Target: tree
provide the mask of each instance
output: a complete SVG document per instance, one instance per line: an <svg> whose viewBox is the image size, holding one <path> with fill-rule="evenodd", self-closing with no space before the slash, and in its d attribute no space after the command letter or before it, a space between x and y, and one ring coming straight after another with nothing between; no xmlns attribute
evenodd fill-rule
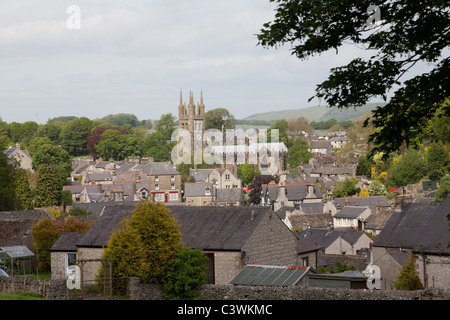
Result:
<svg viewBox="0 0 450 320"><path fill-rule="evenodd" d="M380 181L376 180L374 180L369 186L367 190L369 192L370 196L382 196L386 195L387 192L385 187Z"/></svg>
<svg viewBox="0 0 450 320"><path fill-rule="evenodd" d="M47 207L56 206L61 203L61 194L63 187L65 179L63 178L65 174L65 169L55 164L48 165L44 164L39 166L38 173L37 171L38 176L35 191L35 203L36 207Z"/></svg>
<svg viewBox="0 0 450 320"><path fill-rule="evenodd" d="M93 158L93 159L97 159L98 157L97 145L99 142L102 134L107 130L115 130L119 132L121 134L125 134L128 132L124 129L120 128L116 126L97 126L96 128L92 130L92 132L88 135L86 148L89 153Z"/></svg>
<svg viewBox="0 0 450 320"><path fill-rule="evenodd" d="M388 180L388 185L395 187L407 186L409 184L413 184L419 182L421 178L425 177L426 171L426 163L422 153L416 150L409 148L405 153L398 158L398 160L394 160Z"/></svg>
<svg viewBox="0 0 450 320"><path fill-rule="evenodd" d="M351 196L356 194L360 192L360 188L356 186L357 182L356 178L350 177L343 180L345 181L340 181L336 182L332 192L334 197L340 197Z"/></svg>
<svg viewBox="0 0 450 320"><path fill-rule="evenodd" d="M370 196L370 195L367 189L366 188L362 188L360 193L359 194L360 197L366 197Z"/></svg>
<svg viewBox="0 0 450 320"><path fill-rule="evenodd" d="M75 156L83 155L87 154L87 138L89 134L93 128L93 122L89 119L85 117L77 119L66 122L62 128L60 136L61 140L61 145L70 155Z"/></svg>
<svg viewBox="0 0 450 320"><path fill-rule="evenodd" d="M425 158L426 166L426 170L430 179L433 180L438 180L446 174L450 172L450 154L449 150L445 148L444 144L441 142L435 142L430 145L426 150Z"/></svg>
<svg viewBox="0 0 450 320"><path fill-rule="evenodd" d="M120 113L119 114L111 115L113 114L103 117L102 120L115 126L119 126L120 127L126 124L128 124L132 126L133 127L137 127L140 123L140 122L136 116L132 114Z"/></svg>
<svg viewBox="0 0 450 320"><path fill-rule="evenodd" d="M302 117L297 117L299 118L288 120L288 130L292 132L298 132L307 134L311 134L312 132L312 128L309 124L308 120L306 118Z"/></svg>
<svg viewBox="0 0 450 320"><path fill-rule="evenodd" d="M439 184L439 188L436 195L436 202L444 202L449 194L450 194L450 176L447 175L441 179Z"/></svg>
<svg viewBox="0 0 450 320"><path fill-rule="evenodd" d="M423 285L419 278L415 273L415 259L412 250L409 254L409 259L408 261L401 270L399 276L396 281L392 283L392 287L398 290L423 290Z"/></svg>
<svg viewBox="0 0 450 320"><path fill-rule="evenodd" d="M15 172L15 185L17 201L18 202L17 207L18 210L33 210L33 197L32 192L29 181L27 170L19 168L17 168Z"/></svg>
<svg viewBox="0 0 450 320"><path fill-rule="evenodd" d="M450 42L450 19L448 2L427 0L421 1L393 0L377 1L375 7L372 0L337 2L331 0L317 1L271 0L278 3L274 20L264 24L258 35L258 44L267 47L275 47L290 43L292 53L302 60L330 50L338 51L341 46L350 42L359 47L376 53L366 60L360 57L354 59L345 66L333 68L327 80L317 85L314 97L325 100L330 107L346 108L360 106L375 98L382 97L385 101L389 92L395 90L392 97L385 106L377 108L373 113L373 122L377 130L371 134L370 140L374 143L373 151L385 151L386 155L399 149L404 143L408 144L421 131L420 124L424 119L430 119L438 108L443 107L446 114L450 115L450 104L446 99L450 90L450 58L443 55ZM418 74L410 79L404 80L403 76L420 62L434 64L431 71Z"/></svg>
<svg viewBox="0 0 450 320"><path fill-rule="evenodd" d="M276 142L283 142L286 146L288 149L292 146L293 142L288 136L287 134L288 128L288 123L286 120L282 119L283 120L277 120L271 125L267 131L267 142L272 142L272 131L270 130L278 130L278 141Z"/></svg>
<svg viewBox="0 0 450 320"><path fill-rule="evenodd" d="M164 282L164 295L166 299L191 299L199 297L197 289L202 285L206 283L206 266L208 259L206 255L199 249L193 249L185 247L182 247L178 253L173 264L172 264L167 272L166 278Z"/></svg>
<svg viewBox="0 0 450 320"><path fill-rule="evenodd" d="M309 163L309 161L313 156L314 155L310 152L308 150L309 147L307 142L302 138L297 138L289 149L288 151L288 155L287 162L291 168L293 168L297 167L301 164L305 164Z"/></svg>
<svg viewBox="0 0 450 320"><path fill-rule="evenodd" d="M4 152L0 152L0 211L11 211L17 209L18 203L16 195L15 182L15 176L16 164L9 162L8 157Z"/></svg>
<svg viewBox="0 0 450 320"><path fill-rule="evenodd" d="M86 220L78 219L70 216L62 220L56 221L49 218L44 218L32 227L31 232L38 262L38 269L41 271L49 271L51 266L50 255L50 249L53 245L56 242L63 232L80 232L84 233L88 231L93 224L93 223Z"/></svg>
<svg viewBox="0 0 450 320"><path fill-rule="evenodd" d="M249 194L249 204L258 205L260 204L261 200L261 194L262 186L263 184L267 184L273 181L275 183L279 183L279 176L271 175L263 175L259 174L254 176L253 180L249 186L251 188L251 192Z"/></svg>
<svg viewBox="0 0 450 320"><path fill-rule="evenodd" d="M172 150L176 143L177 142L167 142L163 133L159 132L154 132L144 140L143 145L143 155L146 157L153 157L155 162L162 162L166 161L171 160L171 154Z"/></svg>
<svg viewBox="0 0 450 320"><path fill-rule="evenodd" d="M72 166L71 157L68 152L61 148L53 144L43 144L37 148L37 150L33 151L32 164L32 168L36 171L38 171L39 167L43 165L57 165L64 169L66 173L67 178L72 170Z"/></svg>
<svg viewBox="0 0 450 320"><path fill-rule="evenodd" d="M124 277L135 276L140 277L142 282L147 283L155 283L162 284L168 271L173 264L182 245L181 240L181 235L178 224L168 208L159 203L143 202L138 204L129 218L125 220L121 228L112 235L102 257L108 259L113 259L113 277Z"/></svg>
<svg viewBox="0 0 450 320"><path fill-rule="evenodd" d="M211 110L210 110L205 113L205 130L212 129L216 129L220 131L222 130L222 125L224 128L224 130L229 129L235 129L235 119L233 115L225 108L216 108Z"/></svg>
<svg viewBox="0 0 450 320"><path fill-rule="evenodd" d="M237 170L237 174L238 178L242 179L243 184L246 185L252 181L255 175L260 174L260 172L256 170L254 170L252 166L249 164L240 164Z"/></svg>
<svg viewBox="0 0 450 320"><path fill-rule="evenodd" d="M177 126L175 122L175 118L172 114L168 113L169 114L163 114L156 124L156 132L162 134L164 140L169 141L171 140L172 133L176 128L177 130Z"/></svg>
<svg viewBox="0 0 450 320"><path fill-rule="evenodd" d="M365 155L361 155L358 160L358 164L356 170L356 175L363 175L370 176L371 174L371 169L375 164L372 159L369 158Z"/></svg>

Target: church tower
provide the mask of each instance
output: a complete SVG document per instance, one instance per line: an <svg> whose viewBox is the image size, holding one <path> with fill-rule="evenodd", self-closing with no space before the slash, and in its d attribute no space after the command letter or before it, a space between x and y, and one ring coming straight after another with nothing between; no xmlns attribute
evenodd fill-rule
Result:
<svg viewBox="0 0 450 320"><path fill-rule="evenodd" d="M178 108L179 110L179 129L186 129L190 133L191 141L191 155L194 155L194 146L196 142L197 146L200 142L200 147L204 146L203 145L203 136L205 129L205 106L203 102L203 96L201 91L200 102L196 104L194 103L194 99L192 91L190 91L189 100L188 106L184 101L183 103L182 93L180 90L180 99Z"/></svg>

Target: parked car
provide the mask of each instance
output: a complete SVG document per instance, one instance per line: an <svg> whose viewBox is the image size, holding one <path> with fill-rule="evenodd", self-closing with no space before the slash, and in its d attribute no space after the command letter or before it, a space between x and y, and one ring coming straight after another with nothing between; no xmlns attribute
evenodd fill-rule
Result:
<svg viewBox="0 0 450 320"><path fill-rule="evenodd" d="M2 276L6 277L10 277L9 276L4 270L0 268L0 278Z"/></svg>

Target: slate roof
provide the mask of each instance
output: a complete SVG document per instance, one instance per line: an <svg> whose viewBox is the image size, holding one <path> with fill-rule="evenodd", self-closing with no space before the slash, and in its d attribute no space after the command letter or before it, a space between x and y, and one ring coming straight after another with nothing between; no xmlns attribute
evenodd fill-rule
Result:
<svg viewBox="0 0 450 320"><path fill-rule="evenodd" d="M241 271L230 283L236 285L265 286L294 286L307 274L311 272L316 273L312 268L308 267L271 266L258 265L246 265Z"/></svg>
<svg viewBox="0 0 450 320"><path fill-rule="evenodd" d="M237 251L241 250L264 216L271 213L270 208L258 207L212 207L176 206L171 206L167 205L180 225L180 230L182 234L182 241L185 246L207 250L220 250ZM124 204L120 206L107 207L106 209L91 228L80 240L77 244L78 247L106 247L108 241L112 232L120 227L120 222L125 218L130 216L136 205Z"/></svg>
<svg viewBox="0 0 450 320"><path fill-rule="evenodd" d="M361 207L345 206L334 215L335 218L340 218L355 219L359 217L364 211L368 209L368 207Z"/></svg>
<svg viewBox="0 0 450 320"><path fill-rule="evenodd" d="M305 199L308 193L308 185L314 185L314 193L317 198L321 198L322 196L320 185L315 183L310 183L300 182L298 183L285 183L285 192L287 197L289 201L299 201ZM279 184L263 184L262 187L262 194L264 197L267 191L270 200L276 200L278 197L278 192Z"/></svg>
<svg viewBox="0 0 450 320"><path fill-rule="evenodd" d="M208 196L212 196L214 192L213 185L212 183L208 182L197 182L193 183L185 183L184 188L185 186L185 196L188 197ZM210 194L208 195L205 194L205 191L208 187L210 190Z"/></svg>
<svg viewBox="0 0 450 320"><path fill-rule="evenodd" d="M304 228L308 223L311 228L322 228L326 227L329 222L333 222L333 218L331 214L329 213L313 213L311 214L304 214L292 215L289 219L293 228Z"/></svg>
<svg viewBox="0 0 450 320"><path fill-rule="evenodd" d="M367 206L371 208L371 209L376 207L377 206L386 207L390 207L390 205L388 201L385 196L371 196L367 197L352 197L338 198L334 198L333 202L338 209L344 207L346 202L348 203L348 206Z"/></svg>
<svg viewBox="0 0 450 320"><path fill-rule="evenodd" d="M83 235L84 237L84 233L74 232L63 232L56 242L53 245L50 249L50 251L55 252L76 252L77 250L76 244L80 240Z"/></svg>
<svg viewBox="0 0 450 320"><path fill-rule="evenodd" d="M406 248L412 249L415 252L419 252L422 246L424 253L443 254L450 254L450 248L447 246L450 241L449 221L446 216L450 213L450 195L444 203L434 204L426 204L409 203L403 206L401 211L394 211L383 229L375 240L373 246L381 247Z"/></svg>
<svg viewBox="0 0 450 320"><path fill-rule="evenodd" d="M228 202L242 202L243 200L243 194L241 189L237 188L227 188L225 189L217 189L216 192L216 197L215 202L219 204L222 204Z"/></svg>

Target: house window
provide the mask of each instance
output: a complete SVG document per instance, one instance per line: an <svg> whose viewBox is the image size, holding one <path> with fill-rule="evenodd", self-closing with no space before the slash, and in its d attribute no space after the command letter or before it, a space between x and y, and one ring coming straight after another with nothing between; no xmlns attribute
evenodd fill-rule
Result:
<svg viewBox="0 0 450 320"><path fill-rule="evenodd" d="M159 190L159 184L155 184L155 190Z"/></svg>
<svg viewBox="0 0 450 320"><path fill-rule="evenodd" d="M66 268L67 268L72 265L76 265L75 260L77 260L77 253L66 253Z"/></svg>
<svg viewBox="0 0 450 320"><path fill-rule="evenodd" d="M301 258L301 266L304 267L308 267L309 265L309 261L308 257L305 257Z"/></svg>
<svg viewBox="0 0 450 320"><path fill-rule="evenodd" d="M171 181L175 181L175 176L171 176Z"/></svg>
<svg viewBox="0 0 450 320"><path fill-rule="evenodd" d="M175 185L173 182L171 185L171 189L174 190L175 189Z"/></svg>
<svg viewBox="0 0 450 320"><path fill-rule="evenodd" d="M164 194L162 193L159 193L155 194L155 201L164 201Z"/></svg>
<svg viewBox="0 0 450 320"><path fill-rule="evenodd" d="M159 176L155 176L155 180L156 182L159 181Z"/></svg>
<svg viewBox="0 0 450 320"><path fill-rule="evenodd" d="M225 175L225 180L230 180L230 175L228 174Z"/></svg>
<svg viewBox="0 0 450 320"><path fill-rule="evenodd" d="M211 190L208 186L205 190L205 195L210 195L211 194Z"/></svg>
<svg viewBox="0 0 450 320"><path fill-rule="evenodd" d="M170 193L170 201L177 201L178 199L178 193Z"/></svg>

